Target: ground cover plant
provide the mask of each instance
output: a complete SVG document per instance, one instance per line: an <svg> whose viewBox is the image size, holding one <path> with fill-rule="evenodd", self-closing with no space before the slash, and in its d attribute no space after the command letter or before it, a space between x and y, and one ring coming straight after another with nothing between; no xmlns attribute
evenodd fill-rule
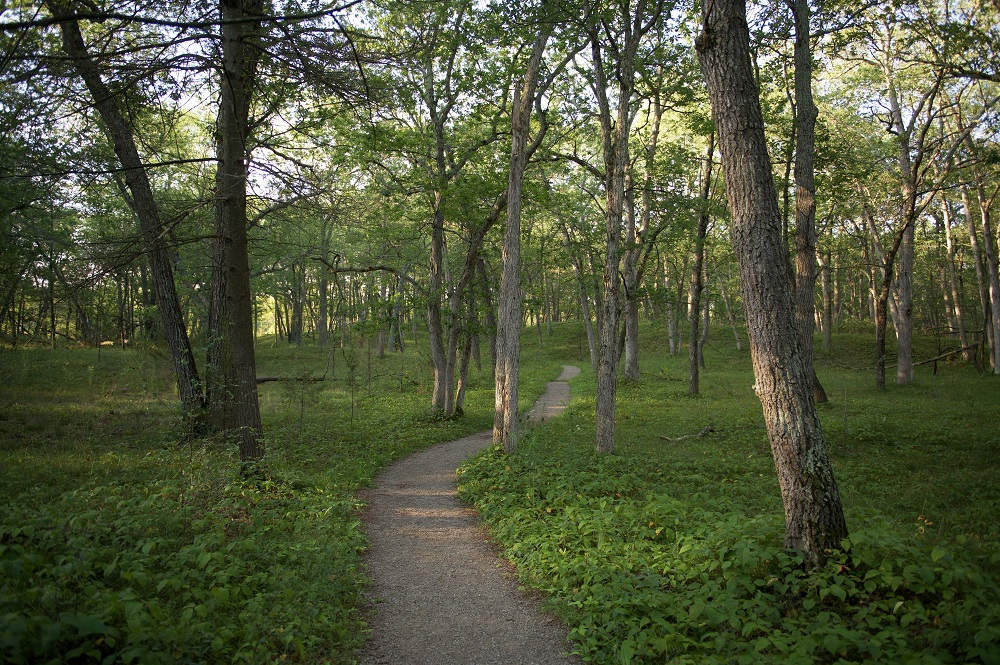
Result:
<svg viewBox="0 0 1000 665"><path fill-rule="evenodd" d="M268 452L262 478L243 480L235 451L216 440L183 441L168 360L155 349L0 350L0 497L0 661L15 663L58 662L270 662L281 659L310 662L351 662L351 652L364 637L364 626L358 607L365 578L360 556L364 543L355 495L383 465L412 450L490 427L492 420L492 383L488 373L474 370L464 418L435 420L428 410L429 374L425 352L411 346L405 354L369 357L364 341L345 349L281 345L259 340L259 375L286 380L260 384ZM522 391L527 405L559 371L558 364L541 362L525 373Z"/></svg>
<svg viewBox="0 0 1000 665"><path fill-rule="evenodd" d="M997 482L1000 438L994 423L1000 384L958 363L923 368L911 385L877 393L869 367L871 332L836 337L834 354L817 356L818 370L832 402L822 408L822 419L852 534L818 571L806 571L799 556L782 551L783 516L778 487L746 352L737 352L725 342L709 341L700 398L687 397L686 356L670 357L656 327L645 331L642 382L620 386L617 417L619 449L613 457L593 455L594 380L587 370L571 384L574 398L568 414L528 434L515 456L489 449L461 470L460 495L475 503L526 584L550 594L550 604L572 627L571 637L584 658L595 663L649 662L703 663L1000 662L1000 489ZM937 356L938 339L918 339L917 358ZM573 354L574 334L564 335L565 353ZM694 437L709 425L715 432Z"/></svg>

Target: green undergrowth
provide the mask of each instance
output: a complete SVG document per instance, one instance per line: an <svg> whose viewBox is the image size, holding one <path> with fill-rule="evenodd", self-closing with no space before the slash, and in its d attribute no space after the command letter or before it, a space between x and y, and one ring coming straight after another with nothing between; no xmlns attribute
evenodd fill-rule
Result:
<svg viewBox="0 0 1000 665"><path fill-rule="evenodd" d="M783 520L780 496L746 351L737 352L719 330L710 340L699 397L688 397L686 357L669 357L656 329L643 330L642 381L619 386L615 456L593 454L594 380L588 372L572 382L573 402L566 415L526 435L517 455L489 449L461 470L460 495L475 503L526 584L545 592L553 609L567 621L576 650L594 663L664 662L679 663L902 663L1000 662L1000 478L995 413L1000 387L995 380L956 363L920 368L914 384L876 392L872 373L845 366L860 363L867 337L836 338L834 355L818 357L819 374L832 401L820 407L826 438L845 505L851 535L819 571L805 571L801 559L782 550ZM932 358L934 340L920 340ZM713 432L693 437L711 423Z"/></svg>
<svg viewBox="0 0 1000 665"><path fill-rule="evenodd" d="M349 662L366 632L358 604L366 580L360 558L365 544L359 518L358 490L368 486L379 469L410 451L490 427L492 420L492 380L486 372L473 370L463 418L435 419L430 408L430 370L420 347L379 358L362 345L334 352L313 346L272 346L262 339L258 349L259 375L282 379L259 386L268 454L259 475L244 480L232 447L214 440L182 441L169 362L155 350L5 350L0 353L0 469L0 661L14 663L66 662L185 663L226 662ZM539 361L524 373L523 399L532 400L559 371L558 363Z"/></svg>

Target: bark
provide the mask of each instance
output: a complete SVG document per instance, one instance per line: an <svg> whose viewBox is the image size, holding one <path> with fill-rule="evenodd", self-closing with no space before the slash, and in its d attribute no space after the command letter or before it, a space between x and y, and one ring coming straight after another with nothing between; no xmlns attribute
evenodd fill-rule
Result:
<svg viewBox="0 0 1000 665"><path fill-rule="evenodd" d="M187 332L174 280L170 249L164 237L165 226L146 171L135 143L134 132L119 107L116 95L106 84L96 63L88 50L78 23L60 2L50 2L48 6L56 17L67 16L60 25L63 48L86 85L104 125L116 155L124 170L123 176L128 192L126 201L137 217L149 258L153 284L163 328L174 368L184 418L190 426L197 426L204 406L202 387Z"/></svg>
<svg viewBox="0 0 1000 665"><path fill-rule="evenodd" d="M492 290L484 259L479 257L476 264L476 268L483 294L486 321L485 322L491 360L491 372L495 375L497 359L496 340L496 334L497 324L496 315L497 309L494 305Z"/></svg>
<svg viewBox="0 0 1000 665"><path fill-rule="evenodd" d="M725 279L719 274L718 279L720 290L726 310L727 316L735 341L737 351L742 351L742 343L738 328L736 314L733 304L726 287Z"/></svg>
<svg viewBox="0 0 1000 665"><path fill-rule="evenodd" d="M695 241L694 261L691 271L689 294L689 396L699 395L700 336L699 325L701 314L701 300L703 285L703 270L705 243L710 216L709 212L711 195L712 170L715 148L715 134L713 130L708 139L705 159L702 166L700 195L699 199L701 208L699 215Z"/></svg>
<svg viewBox="0 0 1000 665"><path fill-rule="evenodd" d="M941 206L943 215L942 224L944 228L946 245L946 292L950 292L951 306L955 327L963 353L963 360L968 363L971 359L971 353L969 347L962 301L962 296L955 269L956 253L954 240L952 232L951 207L947 200L943 200Z"/></svg>
<svg viewBox="0 0 1000 665"><path fill-rule="evenodd" d="M995 344L990 315L991 308L989 298L989 281L986 268L982 259L982 253L979 241L975 218L973 213L969 195L967 190L963 188L962 193L963 205L967 221L971 248L977 277L977 281L980 300L980 310L983 314L984 326L986 332L985 336L989 349L993 349Z"/></svg>
<svg viewBox="0 0 1000 665"><path fill-rule="evenodd" d="M629 211L627 233L627 249L624 260L624 277L626 302L625 309L625 379L636 382L640 379L638 338L640 285L642 278L642 271L639 266L641 252L648 234L653 200L652 179L663 110L660 98L660 87L663 81L664 70L661 65L657 71L656 88L652 95L650 110L650 135L645 148L645 170L643 175L640 211L637 228L634 201L629 196Z"/></svg>
<svg viewBox="0 0 1000 665"><path fill-rule="evenodd" d="M986 196L984 180L981 169L975 168L975 182L980 218L983 234L982 251L985 261L988 280L989 306L990 315L987 321L991 332L990 360L994 374L1000 374L1000 262L998 258L997 241L994 235L990 213L992 200Z"/></svg>
<svg viewBox="0 0 1000 665"><path fill-rule="evenodd" d="M251 94L256 77L256 62L259 55L251 44L256 28L246 17L260 14L260 2L245 3L241 0L220 0L221 29L221 53L220 98L216 135L218 164L216 178L215 238L209 366L212 370L209 405L218 428L236 440L243 464L261 460L265 454L256 382L247 228L247 140Z"/></svg>
<svg viewBox="0 0 1000 665"><path fill-rule="evenodd" d="M608 94L609 87L604 68L604 48L601 43L597 26L591 26L590 40L594 73L594 90L598 101L605 180L605 256L599 326L599 350L597 378L595 450L607 455L614 452L615 438L615 408L619 355L618 332L619 326L621 281L620 268L621 261L620 250L624 207L626 202L625 183L630 162L628 140L632 121L631 105L634 88L635 61L640 39L654 24L648 21L646 0L640 0L632 13L623 10L621 18L624 27L623 44L613 49L615 59L613 66L616 83L617 108L613 122Z"/></svg>
<svg viewBox="0 0 1000 665"><path fill-rule="evenodd" d="M815 144L815 126L818 113L812 95L812 58L809 0L794 0L793 9L795 28L794 63L795 117L796 126L794 175L795 183L795 220L796 262L795 283L796 317L804 363L811 380L814 398L818 404L827 402L827 396L815 372L813 356L815 321L816 242L815 216L816 212L814 166Z"/></svg>
<svg viewBox="0 0 1000 665"><path fill-rule="evenodd" d="M506 224L502 254L502 269L498 300L495 376L495 409L493 431L494 444L503 446L505 453L511 453L517 449L519 433L518 404L518 385L520 352L521 302L520 231L523 177L528 155L527 139L530 128L531 111L535 98L539 71L544 50L552 30L552 24L544 24L532 48L524 78L519 86L512 127L512 143L507 194Z"/></svg>
<svg viewBox="0 0 1000 665"><path fill-rule="evenodd" d="M809 562L820 563L825 549L838 548L847 531L839 494L828 456L796 329L795 308L787 273L787 253L758 96L750 61L746 7L742 0L705 0L702 5L703 29L695 44L708 87L733 221L733 243L738 262L757 391L760 398L780 484L786 519L785 548L801 551Z"/></svg>
<svg viewBox="0 0 1000 665"><path fill-rule="evenodd" d="M824 352L831 353L833 349L832 340L832 332L834 317L834 289L832 284L830 258L829 254L824 260L822 253L817 253L817 259L819 264L821 283L821 289L823 296L822 325L823 347Z"/></svg>

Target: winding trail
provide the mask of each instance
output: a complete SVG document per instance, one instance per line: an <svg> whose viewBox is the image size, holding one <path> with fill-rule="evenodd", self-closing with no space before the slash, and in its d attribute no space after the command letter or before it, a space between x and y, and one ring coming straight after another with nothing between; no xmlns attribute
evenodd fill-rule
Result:
<svg viewBox="0 0 1000 665"><path fill-rule="evenodd" d="M405 664L466 665L514 664L518 665L580 663L578 658L568 655L567 630L556 618L541 612L539 600L518 590L516 577L487 540L476 512L456 498L455 471L466 459L492 443L492 432L484 431L415 453L385 468L376 479L376 486L362 495L367 504L363 516L371 545L365 557L372 583L367 595L372 637L358 658L363 665ZM529 425L545 421L565 411L570 395L567 381L580 373L579 367L564 366L562 374L548 387L525 418Z"/></svg>

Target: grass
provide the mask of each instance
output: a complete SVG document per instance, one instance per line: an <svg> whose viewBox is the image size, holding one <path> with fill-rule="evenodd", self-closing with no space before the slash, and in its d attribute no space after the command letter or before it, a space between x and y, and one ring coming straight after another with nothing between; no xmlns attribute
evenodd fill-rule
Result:
<svg viewBox="0 0 1000 665"><path fill-rule="evenodd" d="M527 435L514 458L490 450L463 471L462 494L476 502L527 583L549 592L552 606L570 622L578 650L593 662L949 662L996 662L998 640L998 436L994 423L1000 383L957 363L919 369L915 383L877 393L869 366L871 336L865 333L838 335L833 355L818 357L819 372L832 401L820 410L852 532L850 547L821 572L807 575L781 547L782 508L746 352L737 352L721 330L710 339L700 398L687 397L686 358L670 357L658 326L642 330L642 381L619 388L617 453L609 458L592 455L595 388L581 328L561 323L539 343L533 329L523 336L521 407L526 408L568 361L583 367L569 412ZM430 361L421 345L381 359L364 344L346 350L279 345L262 338L258 348L259 375L333 380L272 382L259 386L268 450L266 480L242 481L234 452L213 441L182 442L169 362L157 349L0 350L0 649L4 662L349 662L365 631L358 606L365 579L360 556L365 545L355 496L385 464L415 449L490 427L493 399L490 375L474 370L464 418L442 421L430 417ZM919 340L917 358L936 356L935 340ZM699 432L711 421L717 432L704 438L665 440Z"/></svg>
<svg viewBox="0 0 1000 665"><path fill-rule="evenodd" d="M476 504L527 584L548 592L552 607L569 623L578 652L592 662L1000 662L1000 524L996 518L1000 505L1000 435L994 423L1000 382L956 363L922 368L912 384L877 392L869 365L871 335L854 334L835 337L835 353L817 357L818 373L831 399L820 412L852 535L824 569L807 574L796 556L782 551L783 511L759 403L753 393L749 352L737 352L721 331L709 344L699 397L687 396L687 358L669 356L659 328L643 329L642 381L618 387L616 455L602 458L593 454L595 384L587 370L572 383L574 398L567 415L531 433L513 458L490 450L462 469L461 494ZM919 359L937 355L935 340L921 339L914 355ZM710 422L716 431L709 436L670 440L700 432Z"/></svg>
<svg viewBox="0 0 1000 665"><path fill-rule="evenodd" d="M426 352L411 346L406 353L369 358L366 344L333 353L314 346L287 346L259 340L259 375L295 378L326 376L329 381L277 381L259 386L268 449L267 480L243 481L234 451L212 441L181 442L179 416L168 362L156 349L0 350L0 497L0 653L4 662L270 662L283 659L306 662L349 662L366 631L358 607L365 578L360 556L365 545L355 492L370 484L378 469L410 451L492 426L492 384L488 373L473 370L463 419L439 420L431 417L429 365ZM559 371L558 363L540 361L524 374L523 401L528 404Z"/></svg>

